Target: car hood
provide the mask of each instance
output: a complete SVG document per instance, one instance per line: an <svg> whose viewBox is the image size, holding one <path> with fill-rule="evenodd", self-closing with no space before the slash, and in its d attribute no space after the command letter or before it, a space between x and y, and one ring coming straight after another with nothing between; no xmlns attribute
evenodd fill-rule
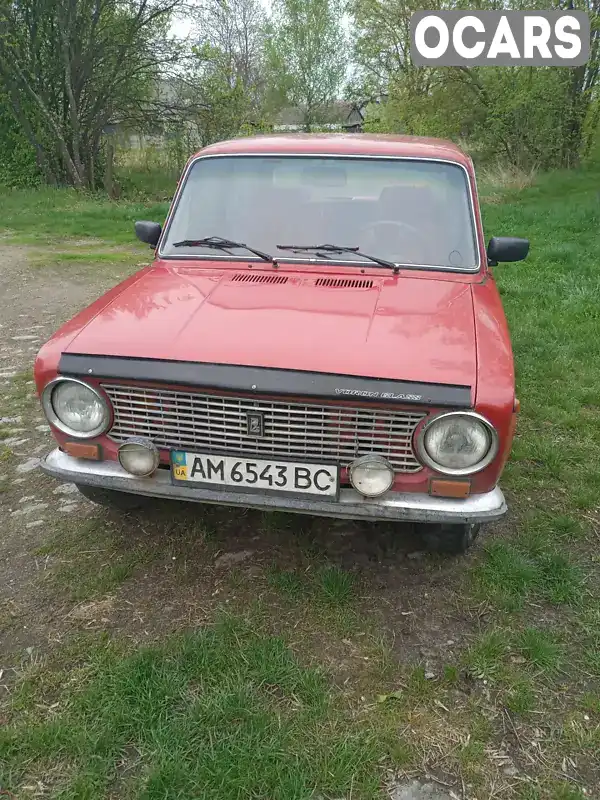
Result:
<svg viewBox="0 0 600 800"><path fill-rule="evenodd" d="M291 369L476 387L476 355L473 305L470 283L412 276L407 271L397 276L355 278L346 274L321 277L308 273L221 269L164 266L158 265L141 272L136 280L129 280L100 310L80 317L81 325L63 352Z"/></svg>

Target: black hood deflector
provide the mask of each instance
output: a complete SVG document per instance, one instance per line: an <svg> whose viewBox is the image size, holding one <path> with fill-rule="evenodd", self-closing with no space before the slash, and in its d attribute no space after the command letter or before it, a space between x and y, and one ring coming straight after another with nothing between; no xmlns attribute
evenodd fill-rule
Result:
<svg viewBox="0 0 600 800"><path fill-rule="evenodd" d="M157 383L248 394L308 397L331 400L357 400L382 404L411 404L435 407L471 408L471 388L467 386L410 382L378 378L262 367L126 357L63 353L59 363L59 374L81 378L112 379L138 382Z"/></svg>

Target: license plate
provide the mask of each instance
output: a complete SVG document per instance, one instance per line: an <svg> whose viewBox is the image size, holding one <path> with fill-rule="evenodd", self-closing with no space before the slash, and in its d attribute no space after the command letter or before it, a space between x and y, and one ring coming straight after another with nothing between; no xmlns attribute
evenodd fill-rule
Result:
<svg viewBox="0 0 600 800"><path fill-rule="evenodd" d="M171 451L172 478L177 482L194 483L208 487L225 486L231 489L316 495L337 498L339 482L339 471L337 465L255 459L242 459L238 457L180 451Z"/></svg>

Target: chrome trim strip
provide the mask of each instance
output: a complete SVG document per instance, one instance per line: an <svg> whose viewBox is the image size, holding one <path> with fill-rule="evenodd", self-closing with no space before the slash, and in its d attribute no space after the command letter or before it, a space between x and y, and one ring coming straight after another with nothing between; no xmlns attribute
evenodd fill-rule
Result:
<svg viewBox="0 0 600 800"><path fill-rule="evenodd" d="M200 255L196 254L191 255L165 254L161 249L168 232L181 195L187 181L189 173L195 164L202 160L218 158L237 158L241 157L316 158L378 160L420 161L450 164L461 168L465 173L469 195L471 224L476 246L477 264L476 268L464 269L431 265L411 265L400 269L428 270L474 274L480 271L482 264L481 260L482 244L476 222L475 204L469 171L463 163L449 159L424 157L390 156L359 154L300 153L264 152L266 153L236 153L199 155L191 159L182 175L176 192L173 199L155 252L159 258L169 260L191 260L263 262L255 257L234 257L215 254ZM367 262L317 259L313 258L293 259L278 254L277 260L282 263L307 263L360 266L377 269L377 264Z"/></svg>
<svg viewBox="0 0 600 800"><path fill-rule="evenodd" d="M364 498L353 489L342 488L338 502L325 501L318 499L241 493L173 485L168 470L158 470L151 478L136 478L128 474L115 462L97 462L74 458L56 448L40 464L42 471L58 480L152 497L269 510L275 510L338 518L374 520L388 520L400 522L461 523L489 522L500 518L508 511L502 491L497 487L485 494L473 495L464 500L438 498L422 493L403 493L389 492L381 498Z"/></svg>

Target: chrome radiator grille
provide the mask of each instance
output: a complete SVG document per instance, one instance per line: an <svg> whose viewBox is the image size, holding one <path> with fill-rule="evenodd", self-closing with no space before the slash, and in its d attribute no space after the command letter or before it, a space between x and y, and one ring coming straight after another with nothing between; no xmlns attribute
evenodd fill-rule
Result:
<svg viewBox="0 0 600 800"><path fill-rule="evenodd" d="M111 400L114 411L114 422L108 436L119 443L134 435L150 438L158 447L185 449L192 451L221 451L246 457L277 457L290 460L307 458L338 462L346 466L361 454L376 453L385 456L399 472L410 473L422 468L413 451L412 438L415 428L426 414L410 411L347 407L236 397L108 384L102 386ZM247 413L263 414L264 429L262 438L247 434Z"/></svg>

